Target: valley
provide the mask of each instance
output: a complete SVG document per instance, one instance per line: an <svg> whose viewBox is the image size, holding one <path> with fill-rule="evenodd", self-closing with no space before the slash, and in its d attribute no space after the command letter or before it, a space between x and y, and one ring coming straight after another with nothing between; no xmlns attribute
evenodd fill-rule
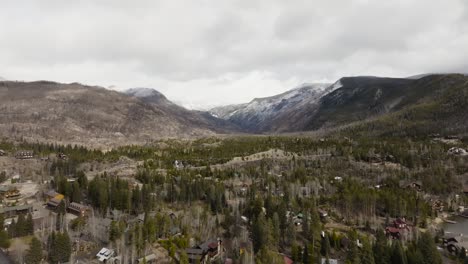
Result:
<svg viewBox="0 0 468 264"><path fill-rule="evenodd" d="M462 261L465 250L463 237L449 243L451 233L445 233L443 222L466 213L468 177L466 111L468 80L464 75L451 74L409 79L366 77L345 77L332 84L308 84L274 97L256 99L246 104L216 108L208 112L189 110L175 104L153 89L137 88L119 92L78 84L62 84L44 81L27 83L0 81L1 116L0 169L3 227L0 233L0 244L9 259L20 262L32 257L34 247L45 249L43 257L53 264L71 260L76 263L314 263L337 261L347 263L391 263L404 256L408 263L456 263Z"/></svg>

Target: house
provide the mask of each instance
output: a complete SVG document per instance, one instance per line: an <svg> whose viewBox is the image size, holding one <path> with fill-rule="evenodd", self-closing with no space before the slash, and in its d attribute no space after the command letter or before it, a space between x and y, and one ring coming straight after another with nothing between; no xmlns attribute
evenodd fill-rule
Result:
<svg viewBox="0 0 468 264"><path fill-rule="evenodd" d="M19 190L16 189L16 187L8 185L0 185L0 195L2 195L6 198L8 199L12 199L16 198L20 196L20 194Z"/></svg>
<svg viewBox="0 0 468 264"><path fill-rule="evenodd" d="M69 212L76 215L80 217L85 217L89 211L89 210L88 206L81 204L73 202L72 203L71 202L67 208Z"/></svg>
<svg viewBox="0 0 468 264"><path fill-rule="evenodd" d="M14 189L14 187L7 185L0 185L0 195L3 195L9 191L13 189Z"/></svg>
<svg viewBox="0 0 468 264"><path fill-rule="evenodd" d="M8 207L1 207L0 210L0 214L3 214L5 218L8 218L16 216L16 215L30 213L32 210L33 206L30 204L26 204L24 205L19 205Z"/></svg>
<svg viewBox="0 0 468 264"><path fill-rule="evenodd" d="M20 197L21 195L20 191L18 189L14 188L11 189L4 193L4 197L8 199L15 199Z"/></svg>
<svg viewBox="0 0 468 264"><path fill-rule="evenodd" d="M64 199L64 195L61 194L56 192L55 190L51 190L46 193L45 192L46 199L47 201L54 198L61 200Z"/></svg>
<svg viewBox="0 0 468 264"><path fill-rule="evenodd" d="M16 153L15 155L16 159L30 159L34 158L34 152L29 150L22 150L17 152Z"/></svg>
<svg viewBox="0 0 468 264"><path fill-rule="evenodd" d="M215 260L219 257L222 251L222 242L220 239L214 240L216 239L211 239L193 248L188 248L184 251L187 253L189 259L189 263L199 263L201 264L210 263Z"/></svg>
<svg viewBox="0 0 468 264"><path fill-rule="evenodd" d="M60 204L61 203L63 199L53 198L51 199L47 202L47 206L51 209L53 210L57 209Z"/></svg>
<svg viewBox="0 0 468 264"><path fill-rule="evenodd" d="M393 223L395 228L402 229L406 229L407 227L406 219L404 218L398 218L396 219L395 219Z"/></svg>
<svg viewBox="0 0 468 264"><path fill-rule="evenodd" d="M465 149L460 148L456 147L453 147L448 150L447 154L454 155L467 155L467 153Z"/></svg>
<svg viewBox="0 0 468 264"><path fill-rule="evenodd" d="M455 256L458 256L460 251L461 251L461 249L459 245L455 242L449 242L446 246L447 251L451 254Z"/></svg>
<svg viewBox="0 0 468 264"><path fill-rule="evenodd" d="M59 153L55 156L58 156L56 157L62 160L66 160L68 158L67 155L66 155L63 153Z"/></svg>
<svg viewBox="0 0 468 264"><path fill-rule="evenodd" d="M455 237L451 237L452 236L448 237L444 237L443 240L443 245L446 246L451 243L458 243L458 241Z"/></svg>
<svg viewBox="0 0 468 264"><path fill-rule="evenodd" d="M5 156L6 154L6 152L4 150L0 149L0 156Z"/></svg>
<svg viewBox="0 0 468 264"><path fill-rule="evenodd" d="M204 263L202 262L204 259L204 253L202 249L193 248L189 248L185 250L189 260L189 263Z"/></svg>
<svg viewBox="0 0 468 264"><path fill-rule="evenodd" d="M401 237L401 230L399 228L393 227L386 227L385 232L387 236L391 236L392 239L400 239Z"/></svg>
<svg viewBox="0 0 468 264"><path fill-rule="evenodd" d="M404 188L411 189L415 190L419 192L422 190L422 181L412 181L410 182L403 180L399 182L399 184L400 188Z"/></svg>
<svg viewBox="0 0 468 264"><path fill-rule="evenodd" d="M324 210L320 209L318 209L319 214L322 219L326 218L327 216L328 218L328 212Z"/></svg>
<svg viewBox="0 0 468 264"><path fill-rule="evenodd" d="M105 262L114 256L115 251L110 249L104 248L102 248L96 255L96 256L100 262Z"/></svg>

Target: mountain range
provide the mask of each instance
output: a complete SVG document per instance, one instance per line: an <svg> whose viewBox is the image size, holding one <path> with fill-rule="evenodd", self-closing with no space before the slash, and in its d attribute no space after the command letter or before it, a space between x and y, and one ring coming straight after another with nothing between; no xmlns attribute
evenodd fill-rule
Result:
<svg viewBox="0 0 468 264"><path fill-rule="evenodd" d="M438 74L407 78L392 78L365 76L359 77L344 77L334 83L326 84L305 84L284 93L270 97L253 99L250 103L212 108L210 111L195 111L186 109L172 102L156 90L147 88L135 88L120 92L77 83L65 84L47 81L25 82L0 81L0 132L3 137L39 141L82 144L99 147L129 144L140 144L161 138L192 138L226 134L252 133L259 134L273 134L290 132L345 129L355 134L403 135L437 133L466 134L468 112L465 107L468 103L468 77L461 74Z"/></svg>

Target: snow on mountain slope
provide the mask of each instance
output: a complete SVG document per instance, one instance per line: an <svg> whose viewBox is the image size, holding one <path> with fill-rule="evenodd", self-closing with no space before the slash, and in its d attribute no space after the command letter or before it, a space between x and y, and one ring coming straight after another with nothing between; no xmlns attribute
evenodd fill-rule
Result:
<svg viewBox="0 0 468 264"><path fill-rule="evenodd" d="M153 96L157 95L159 96L163 96L163 95L154 89L150 88L131 88L125 91L124 92L124 93L135 97L141 98Z"/></svg>
<svg viewBox="0 0 468 264"><path fill-rule="evenodd" d="M257 98L246 104L224 106L211 109L210 113L215 116L231 121L236 124L249 131L263 131L270 127L270 121L284 114L302 106L316 102L324 95L342 86L338 82L334 84L325 83L305 84L284 93L275 96L263 98Z"/></svg>

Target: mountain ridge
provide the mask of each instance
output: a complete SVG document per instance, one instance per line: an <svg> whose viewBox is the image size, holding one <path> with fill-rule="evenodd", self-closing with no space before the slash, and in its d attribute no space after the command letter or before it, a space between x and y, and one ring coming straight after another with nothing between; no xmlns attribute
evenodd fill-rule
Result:
<svg viewBox="0 0 468 264"><path fill-rule="evenodd" d="M132 144L140 144L163 138L189 138L211 136L230 132L232 128L226 129L222 128L226 122L198 112L194 113L171 103L166 99L166 103L144 101L156 98L139 98L116 91L97 86L88 86L77 83L65 84L47 81L25 82L0 81L0 130L1 134L10 138L23 139L31 141L57 142L95 146L110 146Z"/></svg>

